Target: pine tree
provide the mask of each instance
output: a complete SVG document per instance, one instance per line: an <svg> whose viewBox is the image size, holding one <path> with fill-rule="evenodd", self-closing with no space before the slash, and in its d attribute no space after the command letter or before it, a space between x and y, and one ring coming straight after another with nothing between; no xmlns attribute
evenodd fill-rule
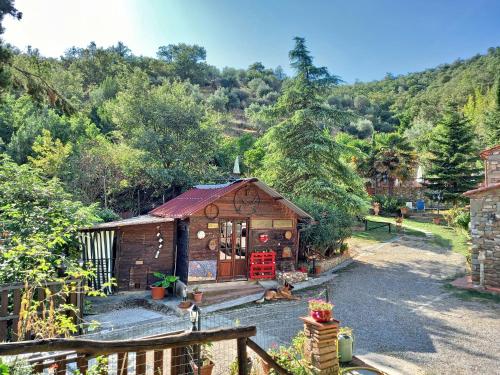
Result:
<svg viewBox="0 0 500 375"><path fill-rule="evenodd" d="M449 108L440 121L435 129L429 151L431 155L429 159L430 163L430 168L425 177L428 182L429 189L435 193L441 193L444 201L448 201L456 204L463 199L462 193L475 187L480 178L479 174L480 170L476 165L476 161L478 160L477 151L474 145L474 137L471 126L466 119L453 109Z"/></svg>
<svg viewBox="0 0 500 375"><path fill-rule="evenodd" d="M302 38L295 38L296 46L290 53L292 65L296 70L296 76L286 82L283 92L277 103L271 110L277 125L273 126L264 136L266 151L262 164L256 174L278 190L293 198L309 197L322 202L344 207L351 212L357 212L364 204L365 193L362 180L354 171L352 167L343 160L343 147L337 143L332 135L332 129L336 123L344 114L326 104L323 90L339 80L328 73L327 68L318 68L313 65L311 57Z"/></svg>

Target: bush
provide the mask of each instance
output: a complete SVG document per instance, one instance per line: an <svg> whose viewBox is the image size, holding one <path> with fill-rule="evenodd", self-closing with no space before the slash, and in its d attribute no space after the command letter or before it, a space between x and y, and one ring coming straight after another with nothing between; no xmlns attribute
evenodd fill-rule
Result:
<svg viewBox="0 0 500 375"><path fill-rule="evenodd" d="M469 225L470 221L470 212L468 208L462 207L454 207L445 212L444 216L449 226L459 229L468 230Z"/></svg>
<svg viewBox="0 0 500 375"><path fill-rule="evenodd" d="M406 202L404 198L392 196L384 195L375 195L373 198L373 202L377 202L380 203L383 212L386 213L393 214L398 212L401 207L405 206Z"/></svg>
<svg viewBox="0 0 500 375"><path fill-rule="evenodd" d="M336 251L340 251L345 240L351 236L352 232L352 227L355 218L353 214L347 212L344 208L340 208L330 204L319 202L311 198L300 198L298 201L299 206L314 217L315 223L304 230L301 234L301 247L305 249L308 245L314 250L326 257L332 256Z"/></svg>

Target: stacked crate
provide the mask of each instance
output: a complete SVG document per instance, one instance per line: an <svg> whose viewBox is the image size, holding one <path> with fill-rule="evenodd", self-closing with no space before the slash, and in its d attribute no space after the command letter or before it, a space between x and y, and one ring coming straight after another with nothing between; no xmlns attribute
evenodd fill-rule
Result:
<svg viewBox="0 0 500 375"><path fill-rule="evenodd" d="M276 254L273 250L268 252L253 252L250 257L250 268L249 273L250 279L274 279L276 270Z"/></svg>
<svg viewBox="0 0 500 375"><path fill-rule="evenodd" d="M304 331L307 339L304 346L304 350L306 358L312 365L315 369L315 374L328 375L337 375L339 372L339 362L337 350L337 338L339 325L338 321L333 319L329 322L325 323L320 323L309 317L302 317L304 324Z"/></svg>

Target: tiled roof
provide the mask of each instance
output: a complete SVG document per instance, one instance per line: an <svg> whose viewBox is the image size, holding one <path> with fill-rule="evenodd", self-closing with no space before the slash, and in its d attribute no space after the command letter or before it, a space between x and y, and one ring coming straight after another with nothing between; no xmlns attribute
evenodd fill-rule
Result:
<svg viewBox="0 0 500 375"><path fill-rule="evenodd" d="M268 186L261 182L256 178L248 178L235 181L231 183L219 185L199 185L191 189L177 197L156 208L149 212L150 215L164 217L183 219L203 209L209 204L229 193L236 190L249 183L253 183L259 188L293 211L300 217L312 219L310 215L272 189Z"/></svg>
<svg viewBox="0 0 500 375"><path fill-rule="evenodd" d="M484 192L492 190L499 189L500 187L500 183L494 183L496 184L491 184L487 186L479 188L472 190L466 191L468 192L463 193L463 195L468 196L475 195Z"/></svg>
<svg viewBox="0 0 500 375"><path fill-rule="evenodd" d="M487 158L489 155L498 150L500 150L500 144L497 145L482 151L481 150L480 157L483 159Z"/></svg>

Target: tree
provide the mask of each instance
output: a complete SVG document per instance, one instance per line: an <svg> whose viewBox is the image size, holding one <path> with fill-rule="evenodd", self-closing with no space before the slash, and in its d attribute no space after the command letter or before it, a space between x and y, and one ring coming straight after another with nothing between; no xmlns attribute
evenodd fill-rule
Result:
<svg viewBox="0 0 500 375"><path fill-rule="evenodd" d="M61 177L66 163L72 151L72 147L71 143L63 144L60 139L53 139L49 130L44 129L41 136L36 138L32 148L35 154L35 157L28 156L28 160L34 167L43 171L46 176L51 177Z"/></svg>
<svg viewBox="0 0 500 375"><path fill-rule="evenodd" d="M430 154L429 158L430 166L425 177L429 187L434 192L441 193L444 201L449 201L455 204L463 200L462 193L475 187L480 177L479 170L476 166L477 156L477 151L474 145L474 137L471 126L467 120L453 109L450 106L435 128L429 150Z"/></svg>
<svg viewBox="0 0 500 375"><path fill-rule="evenodd" d="M145 74L137 70L130 78L129 87L118 94L115 100L107 103L106 108L113 121L124 135L125 143L147 153L146 161L150 175L157 180L157 190L164 192L166 186L171 187L175 195L189 185L212 177L218 173L213 163L219 132L216 115L207 111L200 101L196 88L186 82L168 82L156 87L151 86Z"/></svg>
<svg viewBox="0 0 500 375"><path fill-rule="evenodd" d="M11 51L7 48L3 46L3 41L4 40L0 39L0 93L2 93L3 88L7 85L9 78L9 73L5 68L7 63L11 57ZM5 30L2 24L3 20L6 15L9 15L19 20L22 18L22 12L19 12L14 6L14 0L0 0L0 35L4 33Z"/></svg>
<svg viewBox="0 0 500 375"><path fill-rule="evenodd" d="M417 166L417 157L413 149L406 138L398 133L376 133L373 138L371 152L368 158L360 163L360 169L364 175L378 181L387 181L388 185L388 194L392 195L396 179L403 182L412 177Z"/></svg>
<svg viewBox="0 0 500 375"><path fill-rule="evenodd" d="M332 136L332 130L336 123L344 114L330 107L325 103L324 88L339 81L324 68L317 68L312 63L312 58L305 47L304 38L295 38L296 46L290 53L291 62L297 74L285 84L282 94L275 105L270 109L277 123L264 136L266 152L261 163L253 161L261 166L255 173L279 191L293 198L302 197L309 197L328 204L334 204L351 212L358 212L364 205L365 195L362 182L351 167L342 158L342 148Z"/></svg>
<svg viewBox="0 0 500 375"><path fill-rule="evenodd" d="M500 143L500 77L498 77L495 85L492 90L495 95L494 104L491 109L486 112L484 122L484 126L486 130L486 142L487 146L492 146L496 145Z"/></svg>
<svg viewBox="0 0 500 375"><path fill-rule="evenodd" d="M174 75L182 80L188 80L192 83L201 84L205 83L205 76L206 64L204 63L206 58L206 52L205 48L197 45L190 45L183 43L178 44L170 44L166 46L160 46L157 53L157 57L171 64Z"/></svg>

